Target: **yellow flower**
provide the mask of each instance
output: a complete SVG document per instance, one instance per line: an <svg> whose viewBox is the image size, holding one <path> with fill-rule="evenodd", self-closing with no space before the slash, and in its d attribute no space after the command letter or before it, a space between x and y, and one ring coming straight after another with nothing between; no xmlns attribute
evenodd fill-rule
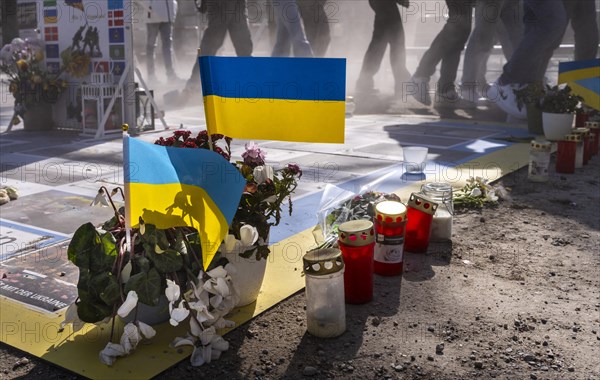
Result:
<svg viewBox="0 0 600 380"><path fill-rule="evenodd" d="M17 61L16 64L19 70L24 72L28 70L28 63L23 59L21 59Z"/></svg>

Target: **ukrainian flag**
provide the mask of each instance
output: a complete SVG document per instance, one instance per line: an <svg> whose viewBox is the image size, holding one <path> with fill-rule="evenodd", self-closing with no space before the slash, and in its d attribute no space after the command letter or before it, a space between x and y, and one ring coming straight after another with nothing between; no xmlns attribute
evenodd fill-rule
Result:
<svg viewBox="0 0 600 380"><path fill-rule="evenodd" d="M229 57L200 56L199 60L208 134L223 134L235 138L307 142L344 143L345 109L345 59L319 58Z"/></svg>
<svg viewBox="0 0 600 380"><path fill-rule="evenodd" d="M234 166L217 153L203 149L177 148L154 145L124 135L125 212L128 224L132 227L137 227L140 216L145 223L152 224L161 229L179 226L189 226L197 229L200 234L203 252L203 266L207 268L228 231L228 227L237 209L246 181Z"/></svg>
<svg viewBox="0 0 600 380"><path fill-rule="evenodd" d="M600 111L600 59L593 59L591 60L564 62L559 62L559 73L558 84L567 83L575 94L579 95L584 98L584 103Z"/></svg>

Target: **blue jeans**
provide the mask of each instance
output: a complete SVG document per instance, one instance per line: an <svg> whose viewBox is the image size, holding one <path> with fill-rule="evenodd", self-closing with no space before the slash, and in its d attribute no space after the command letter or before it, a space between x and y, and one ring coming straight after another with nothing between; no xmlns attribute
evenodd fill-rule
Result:
<svg viewBox="0 0 600 380"><path fill-rule="evenodd" d="M594 0L565 0L564 2L571 24L574 34L574 41L575 47L574 60L588 60L596 58L599 40L599 32L596 17L596 9Z"/></svg>
<svg viewBox="0 0 600 380"><path fill-rule="evenodd" d="M443 28L434 39L430 47L425 53L420 61L416 71L413 76L428 79L435 73L437 64L441 61L440 76L438 83L438 91L443 93L454 89L454 83L456 78L462 51L469 37L471 30L472 12L473 2L469 0L446 0L449 17Z"/></svg>
<svg viewBox="0 0 600 380"><path fill-rule="evenodd" d="M464 57L462 83L464 85L475 85L480 88L487 83L485 76L487 69L487 62L495 42L499 37L506 60L509 60L521 40L523 32L522 11L522 0L479 0L476 5L475 12L475 26L469 38Z"/></svg>
<svg viewBox="0 0 600 380"><path fill-rule="evenodd" d="M375 17L372 38L364 57L361 70L356 88L360 92L371 92L374 88L374 76L379 70L388 45L390 46L390 51L389 56L395 83L395 93L400 95L402 88L402 84L410 79L410 74L406 67L406 58L405 39L401 16L398 6L395 2L386 0L369 0L369 4L375 13Z"/></svg>
<svg viewBox="0 0 600 380"><path fill-rule="evenodd" d="M203 4L208 24L203 34L200 46L200 54L207 56L212 56L217 55L218 50L222 47L228 32L237 56L251 56L253 51L253 43L251 37L251 33L248 24L246 0L203 0ZM199 90L201 84L198 58L195 61L190 77L187 82L186 88L193 90Z"/></svg>
<svg viewBox="0 0 600 380"><path fill-rule="evenodd" d="M159 33L160 33L162 49L162 53L167 76L172 76L176 73L174 73L172 57L172 25L168 22L161 23L147 23L147 43L146 48L147 68L149 76L154 76L155 72L154 57L155 43Z"/></svg>
<svg viewBox="0 0 600 380"><path fill-rule="evenodd" d="M277 27L276 42L272 51L272 56L289 56L290 47L293 51L294 56L299 57L312 57L313 55L310 45L306 37L303 29L302 20L295 0L273 0L273 6Z"/></svg>
<svg viewBox="0 0 600 380"><path fill-rule="evenodd" d="M555 49L559 46L568 22L565 8L562 1L546 0L524 0L524 36L511 58L503 68L503 72L499 80L499 85L512 84L525 84L537 82L542 82L549 61Z"/></svg>

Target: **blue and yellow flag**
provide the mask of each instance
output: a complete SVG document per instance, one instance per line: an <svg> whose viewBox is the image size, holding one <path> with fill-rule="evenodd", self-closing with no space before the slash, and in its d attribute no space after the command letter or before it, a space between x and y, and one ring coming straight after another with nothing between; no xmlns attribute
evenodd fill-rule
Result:
<svg viewBox="0 0 600 380"><path fill-rule="evenodd" d="M345 77L346 59L320 58L230 57L200 56L199 60L207 127L210 134L223 134L234 138L309 142L344 143L345 109Z"/></svg>
<svg viewBox="0 0 600 380"><path fill-rule="evenodd" d="M145 223L152 224L161 229L179 226L189 226L197 229L200 234L203 252L203 266L207 268L228 231L228 227L236 212L246 181L234 166L217 153L203 149L178 148L161 146L148 143L124 135L124 163L126 219L131 227L137 227L140 216Z"/></svg>
<svg viewBox="0 0 600 380"><path fill-rule="evenodd" d="M594 59L581 61L563 62L559 62L559 75L558 84L567 83L574 93L584 98L584 103L589 106L594 108L600 111L600 59Z"/></svg>

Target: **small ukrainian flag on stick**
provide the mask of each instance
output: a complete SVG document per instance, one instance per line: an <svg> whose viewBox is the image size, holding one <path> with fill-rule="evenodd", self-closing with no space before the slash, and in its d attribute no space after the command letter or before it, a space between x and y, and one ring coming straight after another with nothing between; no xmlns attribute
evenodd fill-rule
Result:
<svg viewBox="0 0 600 380"><path fill-rule="evenodd" d="M129 136L124 125L123 137L125 200L125 219L127 228L138 227L140 218L146 223L153 224L160 229L182 226L188 226L197 229L200 235L203 253L203 265L205 269L209 266L228 230L237 209L246 182L237 169L220 155L211 150L167 147L144 142Z"/></svg>

